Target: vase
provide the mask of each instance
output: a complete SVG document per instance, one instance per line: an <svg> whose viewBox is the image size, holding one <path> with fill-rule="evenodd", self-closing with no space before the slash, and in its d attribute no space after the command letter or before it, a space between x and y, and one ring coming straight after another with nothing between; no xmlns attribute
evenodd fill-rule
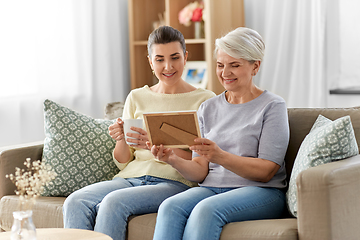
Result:
<svg viewBox="0 0 360 240"><path fill-rule="evenodd" d="M11 240L36 240L36 231L35 226L32 220L32 213L31 209L26 211L17 211L13 212L14 221L11 230Z"/></svg>
<svg viewBox="0 0 360 240"><path fill-rule="evenodd" d="M198 22L194 22L195 39L205 38L204 37L204 22L202 21L196 21Z"/></svg>

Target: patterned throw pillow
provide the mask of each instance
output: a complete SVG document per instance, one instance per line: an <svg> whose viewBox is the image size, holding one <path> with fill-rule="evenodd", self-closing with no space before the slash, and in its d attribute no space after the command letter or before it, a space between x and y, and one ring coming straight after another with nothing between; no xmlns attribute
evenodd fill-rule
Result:
<svg viewBox="0 0 360 240"><path fill-rule="evenodd" d="M319 115L308 135L306 136L301 145L295 160L291 175L289 184L289 188L286 195L288 208L293 216L297 217L297 197L296 178L301 171L336 160L347 158L358 154L359 151L351 121L350 116L346 116L333 121L330 120L321 115Z"/></svg>
<svg viewBox="0 0 360 240"><path fill-rule="evenodd" d="M93 183L105 180L112 179L119 171L114 162L113 163L112 152L115 146L115 142L108 133L108 126L112 124L115 120L95 119L79 113L62 106L49 100L44 101L45 138L43 152L43 160L54 169L57 175L53 183L46 187L43 196L62 196L66 197L74 191Z"/></svg>

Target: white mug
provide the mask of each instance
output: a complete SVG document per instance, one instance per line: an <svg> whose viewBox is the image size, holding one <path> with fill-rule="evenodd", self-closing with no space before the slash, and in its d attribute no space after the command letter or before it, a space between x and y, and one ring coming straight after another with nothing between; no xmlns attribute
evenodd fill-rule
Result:
<svg viewBox="0 0 360 240"><path fill-rule="evenodd" d="M141 119L123 119L124 125L123 123L125 139L132 138L127 136L127 133L137 133L138 135L138 132L131 130L130 127L136 127L144 129L143 128L143 120ZM137 144L126 141L128 145L137 145Z"/></svg>

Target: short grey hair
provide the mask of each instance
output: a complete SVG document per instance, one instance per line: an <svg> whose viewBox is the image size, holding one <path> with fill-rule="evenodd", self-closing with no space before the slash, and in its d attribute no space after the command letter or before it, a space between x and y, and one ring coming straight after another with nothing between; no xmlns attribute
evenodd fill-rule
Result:
<svg viewBox="0 0 360 240"><path fill-rule="evenodd" d="M215 44L215 57L219 49L220 49L232 57L239 59L241 58L250 62L258 61L262 61L264 55L265 45L261 36L259 33L252 29L243 27L239 27L220 38L216 39Z"/></svg>

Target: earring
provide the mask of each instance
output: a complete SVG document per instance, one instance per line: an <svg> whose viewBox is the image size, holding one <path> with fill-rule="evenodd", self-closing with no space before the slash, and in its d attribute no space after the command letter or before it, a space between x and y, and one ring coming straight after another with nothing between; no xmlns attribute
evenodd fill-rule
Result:
<svg viewBox="0 0 360 240"><path fill-rule="evenodd" d="M153 71L152 69L152 74L155 75L154 69Z"/></svg>

